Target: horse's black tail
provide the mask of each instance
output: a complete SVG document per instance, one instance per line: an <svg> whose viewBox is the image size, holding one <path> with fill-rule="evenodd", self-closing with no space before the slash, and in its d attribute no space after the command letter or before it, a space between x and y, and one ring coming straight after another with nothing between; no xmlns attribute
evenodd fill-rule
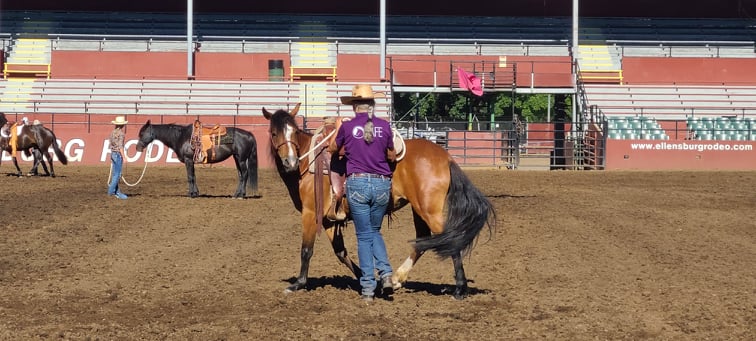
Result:
<svg viewBox="0 0 756 341"><path fill-rule="evenodd" d="M55 154L60 162L64 165L67 165L68 159L67 161L67 157L65 154L60 148L58 144L57 139L55 135L52 131L48 129L48 131L50 134L52 138L52 143L51 143L54 150Z"/></svg>
<svg viewBox="0 0 756 341"><path fill-rule="evenodd" d="M415 248L420 252L433 249L442 259L459 254L466 254L472 247L477 237L485 225L489 227L489 238L495 227L495 212L491 203L480 190L476 187L455 162L450 161L450 183L446 198L447 214L444 229L442 233L415 240Z"/></svg>
<svg viewBox="0 0 756 341"><path fill-rule="evenodd" d="M259 197L258 172L258 166L259 168L257 150L255 141L251 153L247 161L247 183L250 188L252 192L252 197Z"/></svg>

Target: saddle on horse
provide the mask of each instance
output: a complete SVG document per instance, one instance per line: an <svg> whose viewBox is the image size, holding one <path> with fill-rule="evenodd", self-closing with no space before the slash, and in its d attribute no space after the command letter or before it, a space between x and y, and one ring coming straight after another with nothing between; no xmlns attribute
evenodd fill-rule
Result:
<svg viewBox="0 0 756 341"><path fill-rule="evenodd" d="M346 219L349 211L344 189L346 178L346 161L342 147L337 156L324 149L326 164L326 168L323 173L329 175L331 186L330 190L331 196L331 202L325 217L332 221L342 221ZM321 143L325 140L329 141L334 139L342 121L346 121L350 118L339 118L329 117L324 119L323 125L314 132L310 148L312 150L319 146L327 147L329 142ZM395 149L392 151L387 151L387 158L399 162L404 154L404 142L400 133L394 128L392 128ZM311 162L309 172L314 173L317 169L314 162Z"/></svg>
<svg viewBox="0 0 756 341"><path fill-rule="evenodd" d="M217 124L211 127L204 127L199 120L195 120L192 133L191 144L194 151L194 163L209 163L215 161L215 154L217 147L222 143L222 138L226 136L227 132L226 128Z"/></svg>

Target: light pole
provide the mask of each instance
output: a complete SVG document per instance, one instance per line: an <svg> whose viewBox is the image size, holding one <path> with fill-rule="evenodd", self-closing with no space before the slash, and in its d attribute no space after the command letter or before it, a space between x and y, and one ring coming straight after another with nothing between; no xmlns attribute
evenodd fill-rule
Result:
<svg viewBox="0 0 756 341"><path fill-rule="evenodd" d="M194 79L193 68L193 48L192 44L193 30L193 0L187 0L187 79Z"/></svg>
<svg viewBox="0 0 756 341"><path fill-rule="evenodd" d="M386 0L380 0L380 55L380 61L379 80L385 80L385 70L386 48Z"/></svg>

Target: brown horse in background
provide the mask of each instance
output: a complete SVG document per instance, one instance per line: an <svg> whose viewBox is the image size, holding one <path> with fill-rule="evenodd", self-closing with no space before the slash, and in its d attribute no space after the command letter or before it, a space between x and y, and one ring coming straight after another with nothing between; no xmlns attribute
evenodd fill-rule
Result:
<svg viewBox="0 0 756 341"><path fill-rule="evenodd" d="M55 177L55 174L52 157L48 149L52 147L54 152L58 159L63 165L67 165L67 158L59 146L55 134L49 129L41 125L25 125L21 130L18 136L17 143L17 150L23 152L26 156L34 155L34 162L29 174L37 175L40 162L47 176ZM0 137L0 151L6 151L11 154L10 137ZM16 155L12 155L12 159L18 176L22 176L22 172L19 166ZM3 114L0 120L1 126L8 124ZM45 162L45 158L49 167L49 172ZM10 134L16 134L15 130L10 132Z"/></svg>
<svg viewBox="0 0 756 341"><path fill-rule="evenodd" d="M480 232L487 225L490 233L494 227L495 214L492 204L473 184L447 152L441 147L425 139L411 139L405 141L405 155L395 166L392 183L393 202L390 211L396 211L409 203L412 208L416 238L409 256L401 266L394 271L393 280L399 287L407 281L409 272L426 250L433 250L442 258L451 257L453 261L456 286L453 294L455 298L461 299L468 295L468 283L463 267L462 256L469 251ZM301 269L296 282L287 288L287 292L302 289L306 285L309 265L319 224L324 227L338 258L359 278L362 270L348 257L344 244L341 226L322 218L329 205L318 204L315 199L315 176L309 172L309 165L322 150L309 151L312 135L298 127L295 117L299 109L299 104L290 112L281 109L272 114L263 107L263 114L269 121L270 142L279 174L286 185L294 205L302 214ZM330 178L324 175L318 188L330 189ZM330 203L330 190L324 190L323 197L324 203Z"/></svg>

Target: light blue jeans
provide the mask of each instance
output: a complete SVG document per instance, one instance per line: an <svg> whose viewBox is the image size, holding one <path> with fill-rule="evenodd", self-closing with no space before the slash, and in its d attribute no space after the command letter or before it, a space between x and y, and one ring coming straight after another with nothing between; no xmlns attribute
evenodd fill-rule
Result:
<svg viewBox="0 0 756 341"><path fill-rule="evenodd" d="M391 182L390 178L348 176L346 183L346 190L350 213L354 223L357 240L359 263L363 273L360 282L362 295L373 296L377 286L376 273L382 279L391 275L392 271L383 237L380 231L383 218L386 213L390 198Z"/></svg>
<svg viewBox="0 0 756 341"><path fill-rule="evenodd" d="M120 153L115 152L111 152L112 172L110 182L109 181L108 195L115 195L116 193L120 193L119 188L119 184L122 172L123 159Z"/></svg>

